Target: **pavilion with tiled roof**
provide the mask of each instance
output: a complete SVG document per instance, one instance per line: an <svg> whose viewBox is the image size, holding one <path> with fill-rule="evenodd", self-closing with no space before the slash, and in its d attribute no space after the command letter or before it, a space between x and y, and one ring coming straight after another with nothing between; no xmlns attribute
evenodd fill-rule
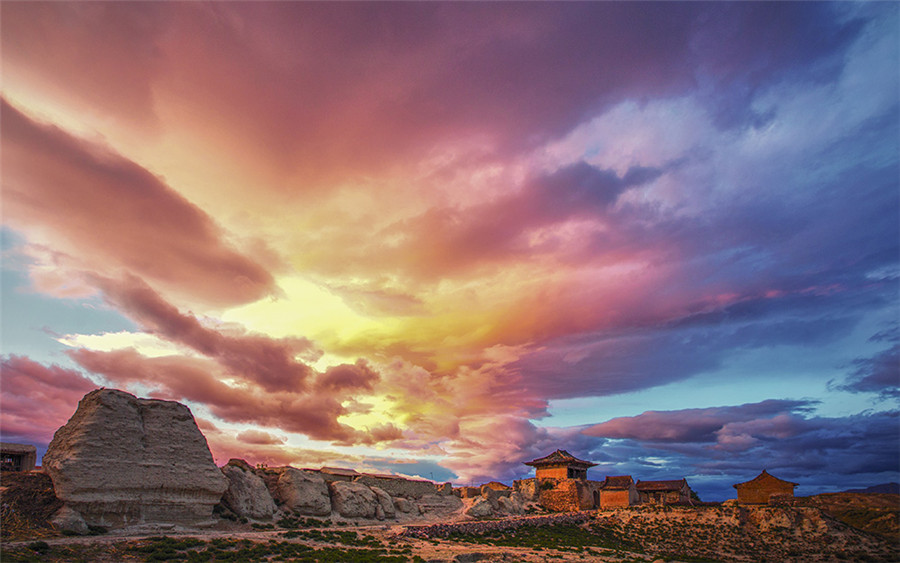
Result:
<svg viewBox="0 0 900 563"><path fill-rule="evenodd" d="M536 479L554 479L558 480L567 479L587 479L587 469L598 464L576 458L565 450L558 450L544 457L523 463L536 468Z"/></svg>

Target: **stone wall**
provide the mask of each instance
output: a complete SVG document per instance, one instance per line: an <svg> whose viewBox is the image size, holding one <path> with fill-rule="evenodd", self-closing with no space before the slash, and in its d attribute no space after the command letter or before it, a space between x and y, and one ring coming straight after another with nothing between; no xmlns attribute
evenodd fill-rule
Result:
<svg viewBox="0 0 900 563"><path fill-rule="evenodd" d="M567 511L584 510L593 508L592 490L587 482L579 480L565 480L558 482L555 488L547 490L540 490L540 503L545 509L556 511Z"/></svg>
<svg viewBox="0 0 900 563"><path fill-rule="evenodd" d="M419 499L427 495L447 495L452 494L452 488L448 486L440 485L427 481L419 481L403 479L395 479L376 477L368 475L362 475L353 481L372 487L372 485L385 491L393 497L402 497L406 498Z"/></svg>
<svg viewBox="0 0 900 563"><path fill-rule="evenodd" d="M579 524L590 519L587 513L569 512L564 514L541 516L523 517L473 522L466 522L417 526L406 526L401 535L412 537L427 539L435 537L447 537L453 534L482 534L496 531L514 529L525 527L534 527L564 524Z"/></svg>

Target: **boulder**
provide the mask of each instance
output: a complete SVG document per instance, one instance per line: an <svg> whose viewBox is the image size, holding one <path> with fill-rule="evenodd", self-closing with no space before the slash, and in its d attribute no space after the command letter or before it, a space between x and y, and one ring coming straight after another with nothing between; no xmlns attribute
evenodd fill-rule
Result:
<svg viewBox="0 0 900 563"><path fill-rule="evenodd" d="M416 501L420 514L429 514L442 517L448 517L452 515L462 508L463 504L459 498L453 495L444 495L432 494L423 496Z"/></svg>
<svg viewBox="0 0 900 563"><path fill-rule="evenodd" d="M481 518L493 516L494 511L489 500L483 497L476 497L472 505L465 511L466 515L476 518Z"/></svg>
<svg viewBox="0 0 900 563"><path fill-rule="evenodd" d="M282 467L274 470L277 477L273 486L273 498L285 509L300 514L311 516L325 516L330 514L332 509L328 486L322 476L315 472L305 471L291 467Z"/></svg>
<svg viewBox="0 0 900 563"><path fill-rule="evenodd" d="M87 525L110 527L159 522L197 524L214 522L212 512L227 487L227 480L214 462L206 441L188 408L178 402L138 398L120 390L98 389L84 396L70 420L55 433L42 462L43 469L52 479L56 495L71 509L79 513Z"/></svg>
<svg viewBox="0 0 900 563"><path fill-rule="evenodd" d="M376 495L370 487L357 482L334 481L330 485L332 496L331 500L334 511L346 518L373 518L376 514L376 506L381 506Z"/></svg>
<svg viewBox="0 0 900 563"><path fill-rule="evenodd" d="M509 514L521 514L523 510L522 504L515 499L511 497L501 497L497 499L499 508L499 510L505 512Z"/></svg>
<svg viewBox="0 0 900 563"><path fill-rule="evenodd" d="M493 510L499 510L499 505L498 500L500 497L501 492L492 488L491 488L486 485L481 486L481 496L490 503Z"/></svg>
<svg viewBox="0 0 900 563"><path fill-rule="evenodd" d="M413 511L415 507L412 502L407 499L400 497L398 497L393 499L394 506L396 511L404 513L409 513Z"/></svg>
<svg viewBox="0 0 900 563"><path fill-rule="evenodd" d="M276 510L274 501L263 480L250 470L239 464L234 464L230 462L220 469L228 480L228 486L223 497L223 503L237 515L253 519L271 519Z"/></svg>
<svg viewBox="0 0 900 563"><path fill-rule="evenodd" d="M52 524L62 531L72 532L82 535L89 533L89 529L87 524L82 517L80 513L68 506L64 505L53 516L51 520Z"/></svg>
<svg viewBox="0 0 900 563"><path fill-rule="evenodd" d="M375 495L383 513L383 516L387 518L393 518L396 516L396 512L392 498L387 492L379 488L380 487L369 487Z"/></svg>

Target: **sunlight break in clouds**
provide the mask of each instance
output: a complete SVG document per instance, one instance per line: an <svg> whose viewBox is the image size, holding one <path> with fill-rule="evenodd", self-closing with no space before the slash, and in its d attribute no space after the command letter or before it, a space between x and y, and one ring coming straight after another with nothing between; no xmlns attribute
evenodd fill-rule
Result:
<svg viewBox="0 0 900 563"><path fill-rule="evenodd" d="M217 460L350 466L390 472L406 466L466 482L525 476L523 462L560 447L601 464L594 471L661 479L697 477L701 494L724 495L764 465L795 481L828 488L896 480L900 471L876 451L895 452L897 400L896 337L900 251L898 6L887 3L460 3L12 3L0 4L2 55L2 223L11 245L4 249L4 294L28 303L1 320L17 344L3 347L2 436L43 447L86 389L107 385L187 402L199 417ZM873 449L856 450L835 430L844 424ZM72 303L107 307L109 315L71 315ZM812 455L791 455L812 446L831 453L833 467ZM845 404L862 405L855 413L833 416ZM41 426L27 427L28 412L41 415ZM752 383L755 404L739 396ZM563 404L572 406L564 418L551 416ZM699 387L712 380L721 397ZM621 400L613 414L599 408Z"/></svg>

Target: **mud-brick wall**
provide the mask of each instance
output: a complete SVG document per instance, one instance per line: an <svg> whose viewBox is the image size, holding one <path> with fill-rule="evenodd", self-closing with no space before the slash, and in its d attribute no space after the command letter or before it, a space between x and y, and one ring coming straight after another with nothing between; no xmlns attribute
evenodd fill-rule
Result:
<svg viewBox="0 0 900 563"><path fill-rule="evenodd" d="M627 507L631 504L629 495L630 491L626 490L602 490L600 493L600 508L623 507Z"/></svg>
<svg viewBox="0 0 900 563"><path fill-rule="evenodd" d="M772 495L776 495L780 498L787 497L793 497L793 487L787 484L783 485L776 483L772 484L765 484L761 486L742 486L737 488L738 500L739 504L767 504Z"/></svg>
<svg viewBox="0 0 900 563"><path fill-rule="evenodd" d="M536 469L536 477L538 480L543 479L555 479L560 480L568 478L568 465L559 465L557 466L550 466L540 467Z"/></svg>
<svg viewBox="0 0 900 563"><path fill-rule="evenodd" d="M589 488L582 482L575 480L568 480L564 481L560 481L554 489L540 491L540 503L545 509L556 511L564 511L583 510L592 508L593 502Z"/></svg>

